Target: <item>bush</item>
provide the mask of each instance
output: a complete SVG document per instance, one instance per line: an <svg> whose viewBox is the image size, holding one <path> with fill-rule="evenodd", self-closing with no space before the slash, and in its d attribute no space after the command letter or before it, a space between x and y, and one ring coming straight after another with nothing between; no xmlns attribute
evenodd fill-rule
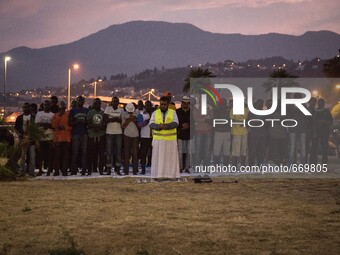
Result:
<svg viewBox="0 0 340 255"><path fill-rule="evenodd" d="M9 169L15 174L17 173L20 167L18 163L19 158L20 160L21 153L21 149L18 147L10 146L8 149L8 160L5 166L8 170Z"/></svg>
<svg viewBox="0 0 340 255"><path fill-rule="evenodd" d="M7 168L3 166L0 166L0 181L15 181L16 179L16 175L12 172L14 171L12 171Z"/></svg>
<svg viewBox="0 0 340 255"><path fill-rule="evenodd" d="M2 143L1 141L0 146L0 157L7 157L8 153L8 143Z"/></svg>

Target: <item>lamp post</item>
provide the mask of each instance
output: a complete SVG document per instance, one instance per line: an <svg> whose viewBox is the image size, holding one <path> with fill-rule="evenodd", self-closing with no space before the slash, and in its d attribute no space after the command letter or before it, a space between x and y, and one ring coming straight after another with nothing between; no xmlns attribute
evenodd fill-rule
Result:
<svg viewBox="0 0 340 255"><path fill-rule="evenodd" d="M70 103L71 93L70 94L71 87L71 69L78 69L79 67L79 65L77 64L75 64L71 66L68 70L68 105L67 103L68 110L70 110L71 102Z"/></svg>
<svg viewBox="0 0 340 255"><path fill-rule="evenodd" d="M3 105L4 111L4 115L3 117L7 116L6 115L6 90L7 74L7 62L11 60L11 57L7 56L4 59L4 100L3 98L4 102L4 107Z"/></svg>
<svg viewBox="0 0 340 255"><path fill-rule="evenodd" d="M96 80L94 83L94 98L96 98L97 92L97 82L100 82L103 80L101 79L97 80L99 81Z"/></svg>
<svg viewBox="0 0 340 255"><path fill-rule="evenodd" d="M148 100L150 101L151 100L151 96L155 97L155 98L159 99L160 98L156 96L153 92L155 92L155 89L151 89L151 90L141 96L143 97L148 95Z"/></svg>
<svg viewBox="0 0 340 255"><path fill-rule="evenodd" d="M340 93L340 84L336 84L336 88Z"/></svg>

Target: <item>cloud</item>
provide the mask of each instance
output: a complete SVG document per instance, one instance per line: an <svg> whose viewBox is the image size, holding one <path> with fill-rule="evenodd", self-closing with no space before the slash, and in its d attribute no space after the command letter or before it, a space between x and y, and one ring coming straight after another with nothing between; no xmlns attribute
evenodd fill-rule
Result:
<svg viewBox="0 0 340 255"><path fill-rule="evenodd" d="M257 8L274 4L282 3L295 4L303 2L309 2L313 0L278 0L280 1L274 0L229 0L189 0L187 1L175 0L173 1L156 1L157 3L168 6L172 11L195 10L203 10L223 8L245 7L246 8Z"/></svg>
<svg viewBox="0 0 340 255"><path fill-rule="evenodd" d="M46 2L47 1L41 0L27 0L23 1L17 0L2 0L0 3L0 16L2 20L6 18L9 18L14 16L11 15L15 15L14 17L17 18L23 19L34 15L41 10L44 6Z"/></svg>

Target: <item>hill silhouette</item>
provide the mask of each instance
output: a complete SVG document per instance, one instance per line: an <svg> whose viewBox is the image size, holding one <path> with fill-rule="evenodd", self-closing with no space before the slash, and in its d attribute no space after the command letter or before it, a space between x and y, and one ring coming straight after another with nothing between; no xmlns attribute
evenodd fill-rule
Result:
<svg viewBox="0 0 340 255"><path fill-rule="evenodd" d="M12 91L24 88L32 88L48 86L56 86L65 87L67 83L67 70L72 63L78 62L81 68L72 74L73 80L88 79L99 75L104 76L120 73L134 74L149 68L171 68L202 64L209 62L214 63L228 59L235 61L245 61L249 59L257 59L278 56L294 60L309 60L317 56L324 59L333 57L339 48L340 42L340 35L329 31L307 32L300 36L296 36L272 33L261 35L222 34L204 31L190 24L149 21L134 21L118 25L114 25L72 43L37 49L32 49L25 47L16 48L0 55L10 55L12 59L8 66L8 85Z"/></svg>

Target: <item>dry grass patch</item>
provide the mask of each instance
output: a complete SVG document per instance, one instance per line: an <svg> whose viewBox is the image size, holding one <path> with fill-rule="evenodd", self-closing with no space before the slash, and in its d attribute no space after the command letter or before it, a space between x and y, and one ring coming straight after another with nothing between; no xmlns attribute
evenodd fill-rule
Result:
<svg viewBox="0 0 340 255"><path fill-rule="evenodd" d="M200 184L186 183L159 183L135 184L133 179L99 179L68 181L33 181L1 183L0 188L0 247L6 247L6 254L48 254L48 251L70 247L70 241L65 232L74 240L75 244L87 254L251 254L337 254L340 250L340 180L322 179L317 180L289 179L239 179L239 183Z"/></svg>

